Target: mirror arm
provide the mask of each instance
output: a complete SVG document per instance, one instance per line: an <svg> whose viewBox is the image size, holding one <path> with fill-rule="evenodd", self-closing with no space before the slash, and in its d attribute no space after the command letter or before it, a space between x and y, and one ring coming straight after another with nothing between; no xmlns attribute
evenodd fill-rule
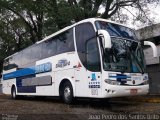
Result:
<svg viewBox="0 0 160 120"><path fill-rule="evenodd" d="M112 44L111 43L111 38L109 34L106 30L98 30L97 32L98 36L103 37L104 41L104 47L107 48L111 48Z"/></svg>
<svg viewBox="0 0 160 120"><path fill-rule="evenodd" d="M156 45L152 42L148 41L144 41L144 45L148 45L151 46L152 50L153 48L153 57L157 57L158 56L157 53L157 49Z"/></svg>

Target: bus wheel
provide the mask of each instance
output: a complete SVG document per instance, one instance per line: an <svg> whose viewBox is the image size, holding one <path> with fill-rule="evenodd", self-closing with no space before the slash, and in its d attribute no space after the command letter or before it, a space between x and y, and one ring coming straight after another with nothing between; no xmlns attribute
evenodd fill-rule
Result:
<svg viewBox="0 0 160 120"><path fill-rule="evenodd" d="M11 93L12 99L17 99L16 90L15 86L13 86L11 90Z"/></svg>
<svg viewBox="0 0 160 120"><path fill-rule="evenodd" d="M63 88L62 93L63 91L62 95L63 101L68 104L71 104L72 103L74 98L73 95L73 90L72 86L70 82L65 82L63 86Z"/></svg>

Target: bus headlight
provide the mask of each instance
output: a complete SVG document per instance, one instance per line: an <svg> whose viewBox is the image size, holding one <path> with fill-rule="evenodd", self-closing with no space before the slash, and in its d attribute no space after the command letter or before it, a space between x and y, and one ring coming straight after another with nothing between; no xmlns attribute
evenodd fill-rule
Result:
<svg viewBox="0 0 160 120"><path fill-rule="evenodd" d="M105 79L105 82L112 85L120 85L120 82L113 80Z"/></svg>

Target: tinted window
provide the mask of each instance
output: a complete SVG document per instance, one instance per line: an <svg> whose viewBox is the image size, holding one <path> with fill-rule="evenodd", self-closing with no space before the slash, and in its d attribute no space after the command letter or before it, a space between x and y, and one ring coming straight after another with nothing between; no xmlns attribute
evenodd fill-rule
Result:
<svg viewBox="0 0 160 120"><path fill-rule="evenodd" d="M14 56L11 56L9 59L9 65L10 69L16 67L15 65L15 61Z"/></svg>
<svg viewBox="0 0 160 120"><path fill-rule="evenodd" d="M57 54L64 53L62 52L67 52L74 51L74 46L73 33L73 29L71 29L61 34L56 37L57 43Z"/></svg>
<svg viewBox="0 0 160 120"><path fill-rule="evenodd" d="M75 34L76 32L76 43L78 52L84 52L85 50L85 44L86 40L87 40L95 36L95 32L91 23L83 23L85 24L81 24L77 26L76 27Z"/></svg>
<svg viewBox="0 0 160 120"><path fill-rule="evenodd" d="M4 70L8 70L9 60L9 58L8 58L4 60L3 67Z"/></svg>
<svg viewBox="0 0 160 120"><path fill-rule="evenodd" d="M41 59L42 46L41 42L40 44L36 44L31 47L31 62L33 62Z"/></svg>
<svg viewBox="0 0 160 120"><path fill-rule="evenodd" d="M100 71L100 60L98 46L97 41L94 37L94 39L92 39L86 42L88 43L85 45L87 45L86 49L87 47L87 69L91 71Z"/></svg>
<svg viewBox="0 0 160 120"><path fill-rule="evenodd" d="M52 38L52 39L46 41L42 43L42 47L43 45L42 50L42 58L46 58L52 56L56 54L56 44L57 44L55 39Z"/></svg>
<svg viewBox="0 0 160 120"><path fill-rule="evenodd" d="M20 52L12 57L9 58L4 61L4 70L12 69L13 67L17 67L19 68L32 66L33 62L49 57L54 56L54 55L66 52L74 51L75 50L74 47L73 30L73 28L72 28L67 31L45 41L41 43L32 45L31 47L25 49L21 52Z"/></svg>
<svg viewBox="0 0 160 120"><path fill-rule="evenodd" d="M10 57L5 60L4 59L4 64L3 67L4 65L4 70L9 70L10 69L17 68L21 67L21 53L19 53Z"/></svg>
<svg viewBox="0 0 160 120"><path fill-rule="evenodd" d="M31 52L31 48L30 47L28 48L23 50L22 53L22 59L21 57L22 61L22 66L29 64L30 64L31 60L30 62L30 58L31 54L30 56Z"/></svg>
<svg viewBox="0 0 160 120"><path fill-rule="evenodd" d="M103 29L108 31L111 36L122 37L129 39L137 40L134 30L130 29L131 28L123 27L125 26L115 24L102 21L96 21L96 25L97 29Z"/></svg>
<svg viewBox="0 0 160 120"><path fill-rule="evenodd" d="M21 57L22 53L21 51L20 53L19 53L14 56L15 64L18 68L21 68L21 61L22 57L21 59L22 55Z"/></svg>
<svg viewBox="0 0 160 120"><path fill-rule="evenodd" d="M12 56L10 57L4 61L4 70L8 70L11 69L16 68L16 67L14 63L14 57Z"/></svg>
<svg viewBox="0 0 160 120"><path fill-rule="evenodd" d="M77 26L76 27L75 33L76 35L76 42L78 54L81 61L83 65L87 68L92 71L97 71L97 70L98 68L98 72L100 70L98 67L97 69L93 69L99 65L100 63L98 51L98 46L96 40L97 42L95 31L92 24L90 23L84 23L82 24L81 24ZM87 44L94 45L87 48L90 53L90 54L87 53L86 48L86 41L89 40ZM91 48L95 51L97 52L95 53L91 52L90 49ZM86 52L88 55L86 59ZM88 57L88 61L85 60L87 59ZM90 40L91 42L91 43L89 42ZM90 68L93 67L94 67L94 68ZM95 64L96 66L94 66ZM93 41L95 42L92 42ZM88 62L90 63L87 63ZM96 62L98 63L95 63ZM87 67L88 66L90 67Z"/></svg>

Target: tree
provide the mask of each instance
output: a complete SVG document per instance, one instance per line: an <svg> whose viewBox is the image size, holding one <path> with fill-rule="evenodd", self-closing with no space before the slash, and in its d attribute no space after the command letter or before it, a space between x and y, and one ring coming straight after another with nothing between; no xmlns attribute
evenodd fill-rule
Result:
<svg viewBox="0 0 160 120"><path fill-rule="evenodd" d="M107 19L111 17L113 21L119 18L123 21L128 19L127 15L121 13L122 9L127 9L127 7L132 7L136 8L139 12L136 18L137 19L142 17L146 17L145 10L142 8L145 8L146 4L152 3L154 2L159 3L160 0L26 0L0 0L0 62L5 57L18 51L42 39L46 36L73 23L73 22L77 22L83 19L94 17L99 17ZM104 12L100 13L99 10L102 6L104 8Z"/></svg>
<svg viewBox="0 0 160 120"><path fill-rule="evenodd" d="M7 11L10 11L14 17L19 19L25 28L22 29L25 30L25 34L21 35L21 34L18 35L22 36L27 34L30 38L31 42L34 43L40 40L45 37L45 36L66 26L72 24L73 21L76 22L86 18L97 17L101 17L106 19L110 18L117 13L120 13L123 8L124 10L124 7L129 6L136 8L140 11L139 16L144 16L145 12L144 13L143 7L148 3L155 2L155 0L124 0L28 0L26 3L26 0L0 0L0 8ZM99 14L99 9L100 7L104 7L105 11L103 13ZM126 19L128 17L127 16L119 14L118 16L122 16L121 17ZM160 0L156 0L157 3Z"/></svg>
<svg viewBox="0 0 160 120"><path fill-rule="evenodd" d="M44 4L45 4L43 0L36 1L30 0L27 1L27 2L24 0L11 0L5 1L7 0L1 0L1 5L0 7L5 10L9 11L13 14L12 16L19 18L23 23L25 26L26 31L29 32L30 36L30 40L34 43L37 41L42 39L42 31L44 16Z"/></svg>

